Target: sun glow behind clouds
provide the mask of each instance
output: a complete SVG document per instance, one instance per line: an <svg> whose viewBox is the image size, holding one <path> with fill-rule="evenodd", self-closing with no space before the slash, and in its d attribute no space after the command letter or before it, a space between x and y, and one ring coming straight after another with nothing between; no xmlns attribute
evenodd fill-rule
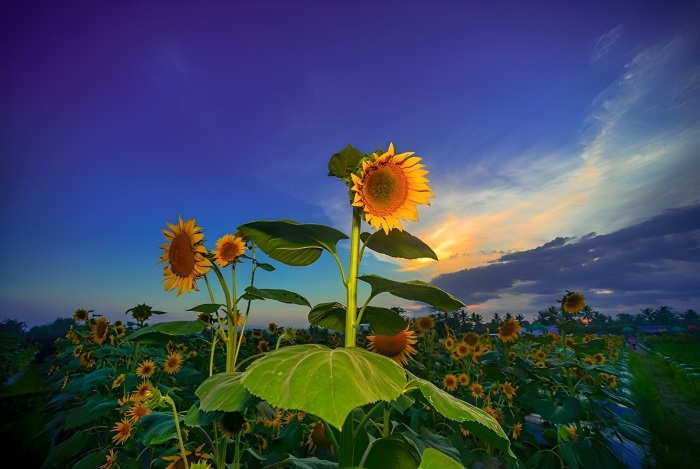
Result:
<svg viewBox="0 0 700 469"><path fill-rule="evenodd" d="M619 78L599 95L585 124L582 150L567 149L541 154L537 149L523 151L520 156L494 154L491 160L446 180L434 181L436 198L435 206L421 212L421 222L414 234L433 247L440 261L400 261L402 271L416 270L429 277L488 264L507 252L531 249L559 236L582 236L590 232L609 233L654 215L667 207L680 206L698 201L695 176L700 170L696 156L700 143L700 123L697 112L691 113L693 118L674 126L657 123L678 121L673 110L684 105L678 102L677 94L666 90L687 89L687 82L699 74L678 58L687 55L687 44L681 37L652 47L638 53L628 62ZM668 188L661 194L647 189L660 186ZM686 102L694 100L695 96L686 96Z"/></svg>

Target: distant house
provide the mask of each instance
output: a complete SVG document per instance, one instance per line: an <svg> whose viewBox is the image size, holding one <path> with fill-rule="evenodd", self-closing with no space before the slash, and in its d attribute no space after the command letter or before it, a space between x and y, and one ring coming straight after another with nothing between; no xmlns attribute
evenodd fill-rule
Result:
<svg viewBox="0 0 700 469"><path fill-rule="evenodd" d="M636 327L639 333L652 334L659 334L663 332L668 332L672 329L670 325L638 325Z"/></svg>

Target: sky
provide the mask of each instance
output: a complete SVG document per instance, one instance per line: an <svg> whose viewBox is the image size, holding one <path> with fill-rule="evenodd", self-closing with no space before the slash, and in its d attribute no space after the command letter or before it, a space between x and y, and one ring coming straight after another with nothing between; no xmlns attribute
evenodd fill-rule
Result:
<svg viewBox="0 0 700 469"><path fill-rule="evenodd" d="M568 289L582 292L593 309L613 316L665 305L679 312L700 307L700 31L699 1L334 1L221 1L3 0L0 9L0 319L17 319L31 326L47 324L82 307L113 321L129 319L125 311L141 303L167 313L156 320L195 319L190 307L211 302L203 280L199 292L179 296L163 290L161 256L165 224L194 218L205 234L205 246L212 250L218 238L251 221L282 219L324 224L349 233L351 212L344 183L328 175L328 159L349 144L368 154L393 142L398 152L412 151L423 159L435 198L418 208L420 221L403 223L404 229L432 247L440 260L407 261L366 253L360 270L401 281L421 280L447 290L488 320L495 313L523 314L528 318L556 303ZM294 290L314 304L345 300L339 271L330 254L308 267L290 267L273 262L275 272L256 272L255 287ZM267 301L254 302L249 324L306 327L308 308ZM373 305L402 307L414 316L428 314L425 305L382 294ZM248 285L250 261L237 267L239 289ZM212 282L216 302L223 302L223 292ZM339 243L339 254L348 259L348 243Z"/></svg>

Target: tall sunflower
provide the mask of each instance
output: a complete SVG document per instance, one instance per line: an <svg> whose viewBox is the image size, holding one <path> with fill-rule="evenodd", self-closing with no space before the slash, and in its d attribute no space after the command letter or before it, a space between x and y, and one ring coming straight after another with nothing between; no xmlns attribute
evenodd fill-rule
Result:
<svg viewBox="0 0 700 469"><path fill-rule="evenodd" d="M417 351L411 346L417 343L415 335L415 331L410 331L406 329L393 336L379 335L371 335L366 338L369 339L368 350L381 354L390 358L400 365L408 365L408 358L412 355L416 355Z"/></svg>
<svg viewBox="0 0 700 469"><path fill-rule="evenodd" d="M412 157L414 152L395 154L394 143L390 143L388 151L380 155L376 152L369 158L363 161L359 175L351 174L353 185L350 190L355 192L352 206L363 208L366 221L375 229L383 229L387 235L392 228L402 229L400 219L418 220L418 213L415 206L421 204L429 205L428 198L434 198L425 176L428 172L420 162L421 157Z"/></svg>
<svg viewBox="0 0 700 469"><path fill-rule="evenodd" d="M227 234L220 238L216 243L216 247L213 253L217 263L222 267L226 267L230 263L235 263L244 255L247 248L246 244L241 234L239 233L235 235Z"/></svg>
<svg viewBox="0 0 700 469"><path fill-rule="evenodd" d="M498 332L498 336L503 342L507 342L515 340L518 336L521 329L521 326L517 320L511 317L497 328Z"/></svg>
<svg viewBox="0 0 700 469"><path fill-rule="evenodd" d="M107 336L109 323L106 318L102 317L98 317L92 325L90 326L91 332L90 338L94 343L99 345L103 344Z"/></svg>
<svg viewBox="0 0 700 469"><path fill-rule="evenodd" d="M585 306L585 299L584 295L574 291L575 292L569 292L565 295L561 301L563 310L570 314L578 314Z"/></svg>
<svg viewBox="0 0 700 469"><path fill-rule="evenodd" d="M202 245L204 236L200 227L191 219L185 222L179 216L179 223L175 225L167 223L171 231L163 230L164 235L168 243L161 246L164 251L158 263L167 263L163 269L165 286L165 291L177 290L176 296L180 296L184 292L189 293L193 290L198 291L195 281L205 275L211 266L211 261L206 257L207 249Z"/></svg>

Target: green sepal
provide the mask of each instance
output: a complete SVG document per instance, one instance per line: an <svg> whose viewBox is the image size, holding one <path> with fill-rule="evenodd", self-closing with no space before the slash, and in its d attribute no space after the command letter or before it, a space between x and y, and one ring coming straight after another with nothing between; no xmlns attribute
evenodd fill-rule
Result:
<svg viewBox="0 0 700 469"><path fill-rule="evenodd" d="M420 301L426 303L443 312L451 312L467 306L451 294L429 284L418 280L403 282L394 281L373 274L367 275L359 276L358 279L370 284L372 289L371 296L374 297L381 293L389 293L395 296L410 300Z"/></svg>
<svg viewBox="0 0 700 469"><path fill-rule="evenodd" d="M363 157L362 153L352 145L348 144L345 148L331 157L328 163L329 176L334 176L344 180L350 180L350 176L357 168Z"/></svg>
<svg viewBox="0 0 700 469"><path fill-rule="evenodd" d="M366 247L376 252L396 258L413 259L428 258L438 260L437 254L426 244L418 238L413 236L407 232L396 229L391 229L387 235L383 230L377 231L371 234L367 233L361 233L361 239Z"/></svg>

